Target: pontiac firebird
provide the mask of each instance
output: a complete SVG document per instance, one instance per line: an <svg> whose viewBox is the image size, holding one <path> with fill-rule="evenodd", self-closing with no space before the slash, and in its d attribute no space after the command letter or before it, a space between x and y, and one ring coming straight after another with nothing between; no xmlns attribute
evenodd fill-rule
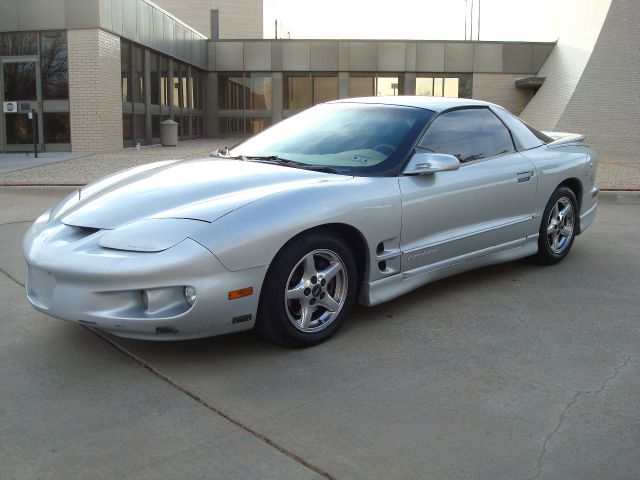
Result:
<svg viewBox="0 0 640 480"><path fill-rule="evenodd" d="M309 346L327 339L340 328L356 300L367 306L377 305L433 281L477 267L531 256L540 264L554 264L566 257L576 237L593 222L597 209L596 156L580 135L537 131L497 105L475 100L420 97L376 97L341 100L319 105L283 121L232 148L223 148L204 159L152 163L116 173L78 190L38 218L24 238L23 248L28 268L26 289L29 302L40 312L130 338L172 340L211 336L255 328L267 338L293 346Z"/></svg>

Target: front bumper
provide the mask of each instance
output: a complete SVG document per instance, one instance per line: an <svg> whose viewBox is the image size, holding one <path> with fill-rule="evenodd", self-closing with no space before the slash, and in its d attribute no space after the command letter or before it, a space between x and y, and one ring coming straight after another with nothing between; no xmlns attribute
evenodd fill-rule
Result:
<svg viewBox="0 0 640 480"><path fill-rule="evenodd" d="M54 222L43 229L36 225L27 233L23 242L23 249L28 268L26 288L28 301L39 311L58 318L95 327L126 338L162 340L176 340L211 336L249 329L254 325L261 286L267 267L260 267L234 272L227 270L211 252L189 238L162 252L146 253L106 249L97 244L104 231L91 231ZM235 300L228 300L228 292L253 286L253 295ZM193 305L188 304L182 293L185 286L195 287L197 298ZM142 293L145 289L148 293L145 299ZM145 303L150 297L153 302Z"/></svg>

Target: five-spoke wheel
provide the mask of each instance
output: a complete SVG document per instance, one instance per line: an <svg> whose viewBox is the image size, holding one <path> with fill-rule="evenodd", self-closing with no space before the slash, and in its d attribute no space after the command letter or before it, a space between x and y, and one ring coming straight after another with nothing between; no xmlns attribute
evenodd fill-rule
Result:
<svg viewBox="0 0 640 480"><path fill-rule="evenodd" d="M324 232L317 232L293 238L279 253L274 260L266 276L261 294L259 314L257 325L258 331L271 340L294 346L307 346L322 342L339 328L354 303L357 286L357 275L355 262L350 248L339 236Z"/></svg>
<svg viewBox="0 0 640 480"><path fill-rule="evenodd" d="M545 209L540 229L538 243L538 252L535 259L541 264L554 264L560 262L568 253L576 236L577 203L575 195L572 190L567 187L559 187L552 195Z"/></svg>
<svg viewBox="0 0 640 480"><path fill-rule="evenodd" d="M330 250L314 250L303 257L292 270L289 276L284 300L288 319L295 327L304 332L312 332L326 328L339 314L345 302L348 289L348 280L342 260L336 253Z"/></svg>

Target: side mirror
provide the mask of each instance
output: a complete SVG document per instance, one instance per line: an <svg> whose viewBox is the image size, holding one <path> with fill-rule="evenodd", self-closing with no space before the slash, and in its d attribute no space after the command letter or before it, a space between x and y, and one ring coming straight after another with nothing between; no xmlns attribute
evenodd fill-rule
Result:
<svg viewBox="0 0 640 480"><path fill-rule="evenodd" d="M454 155L425 152L419 152L414 154L403 171L403 175L416 175L429 174L442 171L450 171L460 169L460 162Z"/></svg>

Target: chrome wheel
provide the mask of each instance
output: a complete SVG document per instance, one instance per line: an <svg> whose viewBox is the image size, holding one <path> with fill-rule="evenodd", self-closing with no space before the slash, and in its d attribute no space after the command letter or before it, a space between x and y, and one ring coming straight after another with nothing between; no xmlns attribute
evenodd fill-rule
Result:
<svg viewBox="0 0 640 480"><path fill-rule="evenodd" d="M315 332L325 329L337 318L347 299L348 285L348 277L344 263L336 253L330 250L318 249L308 253L295 265L288 277L284 298L286 314L289 320L296 329L305 332Z"/></svg>
<svg viewBox="0 0 640 480"><path fill-rule="evenodd" d="M572 202L568 197L560 197L556 202L549 214L547 229L547 240L550 250L556 255L561 254L566 250L571 243L575 225L575 214Z"/></svg>

